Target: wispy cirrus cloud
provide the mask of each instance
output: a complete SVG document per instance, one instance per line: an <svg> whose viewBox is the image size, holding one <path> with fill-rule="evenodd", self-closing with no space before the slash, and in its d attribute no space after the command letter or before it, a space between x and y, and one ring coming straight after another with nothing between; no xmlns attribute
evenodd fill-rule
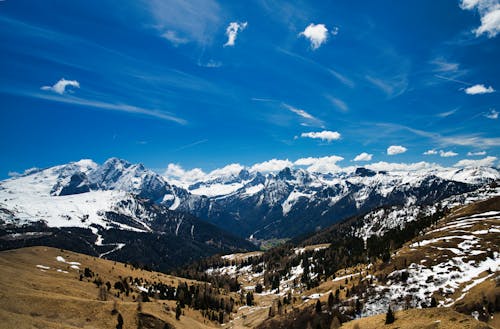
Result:
<svg viewBox="0 0 500 329"><path fill-rule="evenodd" d="M351 88L354 88L355 86L354 82L346 76L333 69L330 68L326 70L332 75L339 81L343 84Z"/></svg>
<svg viewBox="0 0 500 329"><path fill-rule="evenodd" d="M435 143L439 144L442 146L449 146L453 145L464 146L471 146L480 148L500 146L500 137L483 137L478 134L468 134L449 136L444 136L438 133L413 128L402 125L390 123L375 123L374 126L389 128L395 130L402 130L410 132L418 136L425 137L431 139Z"/></svg>
<svg viewBox="0 0 500 329"><path fill-rule="evenodd" d="M436 114L437 117L444 118L448 117L454 114L458 111L458 108L454 109L449 111L443 112Z"/></svg>
<svg viewBox="0 0 500 329"><path fill-rule="evenodd" d="M460 67L459 63L448 61L442 57L438 57L428 62L434 66L433 71L443 73L456 72L458 71Z"/></svg>
<svg viewBox="0 0 500 329"><path fill-rule="evenodd" d="M384 78L374 76L370 75L365 75L365 79L374 86L386 94L387 97L396 97L404 93L408 86L408 80L406 74L400 73L402 74L398 74Z"/></svg>
<svg viewBox="0 0 500 329"><path fill-rule="evenodd" d="M343 112L348 112L349 110L349 108L347 104L342 100L336 97L329 95L324 96L338 109Z"/></svg>
<svg viewBox="0 0 500 329"><path fill-rule="evenodd" d="M469 86L473 85L471 83L457 79L453 77L447 77L439 74L435 74L434 77L435 77L442 80L454 82Z"/></svg>
<svg viewBox="0 0 500 329"><path fill-rule="evenodd" d="M303 118L311 120L317 120L316 118L309 113L303 110L292 106L287 104L283 103L283 106L290 111L298 115Z"/></svg>
<svg viewBox="0 0 500 329"><path fill-rule="evenodd" d="M306 126L311 125L322 127L323 127L323 121L317 118L308 112L304 110L290 105L285 103L281 103L281 106L293 113L294 113L307 122Z"/></svg>
<svg viewBox="0 0 500 329"><path fill-rule="evenodd" d="M188 43L190 41L186 38L182 37L180 37L176 31L170 30L168 30L161 35L161 36L169 41L175 46L177 47L177 46Z"/></svg>
<svg viewBox="0 0 500 329"><path fill-rule="evenodd" d="M201 67L210 68L218 68L222 66L223 65L222 62L211 59L206 62L204 62L198 61L197 65Z"/></svg>
<svg viewBox="0 0 500 329"><path fill-rule="evenodd" d="M208 139L204 139L200 140L184 145L181 146L174 150L177 151L178 151L191 148L204 143L208 142Z"/></svg>
<svg viewBox="0 0 500 329"><path fill-rule="evenodd" d="M160 0L150 0L148 1L143 1L146 7L149 11L154 21L155 26L161 33L165 37L165 33L169 33L170 38L165 38L176 45L179 41L185 42L192 41L204 45L211 43L216 32L220 25L223 16L222 9L216 0L193 0L191 1L177 0L164 1Z"/></svg>
<svg viewBox="0 0 500 329"><path fill-rule="evenodd" d="M11 91L10 93L32 98L41 99L55 102L80 106L90 108L135 114L173 122L183 125L187 124L186 120L166 111L149 109L123 103L114 103L98 100L86 99L69 95L58 95L43 93L37 93L17 91L13 92Z"/></svg>

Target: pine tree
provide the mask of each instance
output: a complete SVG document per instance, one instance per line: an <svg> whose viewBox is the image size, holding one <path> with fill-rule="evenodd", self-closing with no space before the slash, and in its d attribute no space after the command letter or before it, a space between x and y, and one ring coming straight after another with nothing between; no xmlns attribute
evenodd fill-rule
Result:
<svg viewBox="0 0 500 329"><path fill-rule="evenodd" d="M274 305L271 305L269 309L268 317L269 315L269 317L273 317L275 316Z"/></svg>
<svg viewBox="0 0 500 329"><path fill-rule="evenodd" d="M123 323L124 323L122 315L119 313L118 312L117 322L116 329L122 329L123 327Z"/></svg>
<svg viewBox="0 0 500 329"><path fill-rule="evenodd" d="M334 305L334 297L331 291L328 297L328 306L329 310L332 310Z"/></svg>
<svg viewBox="0 0 500 329"><path fill-rule="evenodd" d="M175 316L176 320L179 320L182 313L182 309L181 308L180 303L177 303L176 310L176 314Z"/></svg>
<svg viewBox="0 0 500 329"><path fill-rule="evenodd" d="M360 301L358 300L360 299L356 299L355 308L357 314L359 315L361 314L362 306Z"/></svg>
<svg viewBox="0 0 500 329"><path fill-rule="evenodd" d="M317 314L318 312L318 314L322 312L321 304L320 300L317 300L317 301L315 308Z"/></svg>
<svg viewBox="0 0 500 329"><path fill-rule="evenodd" d="M253 302L254 298L252 293L250 292L248 292L246 296L246 302L247 306L253 306Z"/></svg>
<svg viewBox="0 0 500 329"><path fill-rule="evenodd" d="M392 310L390 306L389 306L388 310L386 314L386 317L385 324L392 324L395 320L395 318Z"/></svg>

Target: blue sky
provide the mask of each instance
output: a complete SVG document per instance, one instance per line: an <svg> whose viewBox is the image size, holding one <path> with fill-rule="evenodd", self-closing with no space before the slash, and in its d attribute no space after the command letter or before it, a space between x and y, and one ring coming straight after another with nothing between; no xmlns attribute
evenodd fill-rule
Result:
<svg viewBox="0 0 500 329"><path fill-rule="evenodd" d="M233 162L247 166L273 159L317 158L336 155L340 166L378 162L412 163L423 161L451 166L465 159L498 166L500 151L499 119L500 59L500 5L498 0L431 1L366 1L354 4L350 1L295 2L262 0L241 2L208 0L182 1L40 1L5 0L0 2L0 146L0 177L32 167L45 167L86 158L101 162L113 156L144 164L161 172L172 162L186 168L200 167L206 172Z"/></svg>

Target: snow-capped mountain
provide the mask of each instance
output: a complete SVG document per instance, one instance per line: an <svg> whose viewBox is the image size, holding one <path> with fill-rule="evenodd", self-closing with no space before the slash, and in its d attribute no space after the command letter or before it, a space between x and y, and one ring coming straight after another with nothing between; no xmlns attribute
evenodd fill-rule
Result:
<svg viewBox="0 0 500 329"><path fill-rule="evenodd" d="M0 219L13 222L12 217L19 223L35 220L43 220L50 226L66 226L89 227L91 223L104 228L110 225L132 230L149 230L149 214L133 218L137 224L111 223L101 215L111 211L126 214L131 213L129 207L136 207L138 198L148 199L171 210L177 210L189 213L243 237L261 239L291 237L301 235L322 228L349 217L369 212L380 207L403 206L410 210L413 206L430 205L449 197L476 190L486 184L500 179L499 170L492 168L434 168L416 171L376 171L365 168L354 168L334 173L318 173L298 168L286 168L277 172L259 172L235 165L225 170L215 171L194 181L175 180L179 186L170 184L166 178L140 164L132 164L120 159L111 158L101 165L85 160L41 170L27 172L23 175L0 182Z"/></svg>
<svg viewBox="0 0 500 329"><path fill-rule="evenodd" d="M316 173L301 169L286 168L276 173L263 173L244 170L237 174L205 180L186 186L192 196L185 202L180 204L179 209L190 212L215 224L223 226L239 234L253 238L264 239L276 237L292 237L316 230L351 216L362 214L383 206L404 206L429 205L448 197L475 190L481 186L500 178L499 171L493 168L437 169L421 171L376 172L365 168L356 168L349 172L329 173Z"/></svg>
<svg viewBox="0 0 500 329"><path fill-rule="evenodd" d="M172 210L152 201L155 200L175 206L177 188L170 186L161 176L138 165L132 165L122 160L110 159L100 166L90 160L83 160L42 170L35 170L20 176L0 182L0 249L37 244L44 244L124 261L133 261L162 269L170 268L200 257L222 252L254 249L253 245L193 216L189 214Z"/></svg>

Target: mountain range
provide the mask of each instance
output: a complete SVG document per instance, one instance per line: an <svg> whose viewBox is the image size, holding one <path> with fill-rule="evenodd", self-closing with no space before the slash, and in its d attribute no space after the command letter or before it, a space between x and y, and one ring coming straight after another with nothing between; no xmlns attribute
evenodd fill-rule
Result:
<svg viewBox="0 0 500 329"><path fill-rule="evenodd" d="M44 169L32 169L21 175L0 182L0 221L2 229L1 248L28 244L51 237L66 241L64 246L79 244L78 251L130 261L137 261L162 269L203 256L221 252L254 249L254 245L245 240L255 241L277 238L292 238L325 228L337 222L385 207L404 209L428 207L448 197L472 192L499 179L500 174L497 169L488 167L468 168L437 168L414 171L376 171L361 167L333 173L312 172L304 169L286 168L276 172L261 172L244 168L205 177L194 182L178 180L173 184L167 178L139 164L132 164L122 159L112 158L99 165L89 159ZM82 240L74 239L75 231ZM155 239L145 238L151 234Z"/></svg>

